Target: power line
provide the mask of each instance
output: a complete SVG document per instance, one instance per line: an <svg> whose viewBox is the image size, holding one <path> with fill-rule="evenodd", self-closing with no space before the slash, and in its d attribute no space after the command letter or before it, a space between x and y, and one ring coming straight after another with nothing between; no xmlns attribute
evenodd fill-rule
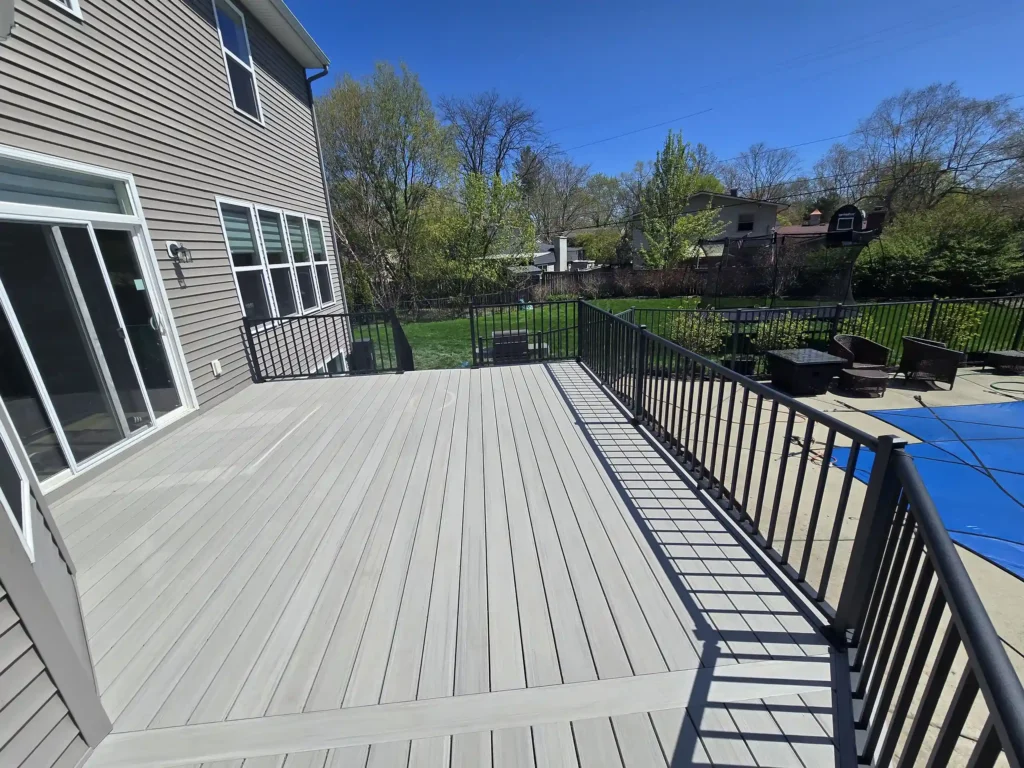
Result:
<svg viewBox="0 0 1024 768"><path fill-rule="evenodd" d="M714 108L707 108L686 115L619 134L567 148L563 151L567 152L603 143L663 126L714 111Z"/></svg>
<svg viewBox="0 0 1024 768"><path fill-rule="evenodd" d="M900 177L884 177L821 189L819 193L826 193L844 191L881 184L888 182L961 171L975 167L986 166L1006 162L1024 160L1024 154L1009 156L971 163L952 169L940 169L916 172ZM804 197L803 194L796 193L753 201L749 199L719 206L711 206L701 210L716 211L746 205L752 202L763 203L776 203ZM573 227L571 231L602 229L636 223L636 216L599 225L588 225ZM651 218L666 219L700 212L702 211L684 210L659 215ZM922 159L921 163L931 162Z"/></svg>

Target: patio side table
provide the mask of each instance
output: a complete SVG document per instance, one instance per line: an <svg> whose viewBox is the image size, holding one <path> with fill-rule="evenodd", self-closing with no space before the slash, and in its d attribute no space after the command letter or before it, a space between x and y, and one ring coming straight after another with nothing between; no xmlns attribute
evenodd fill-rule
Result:
<svg viewBox="0 0 1024 768"><path fill-rule="evenodd" d="M845 368L839 372L839 389L848 392L884 396L890 376L885 370L875 369L859 369Z"/></svg>
<svg viewBox="0 0 1024 768"><path fill-rule="evenodd" d="M987 353L986 358L986 364L997 371L1007 373L1020 373L1024 372L1024 351L1016 350L995 350Z"/></svg>
<svg viewBox="0 0 1024 768"><path fill-rule="evenodd" d="M795 396L826 394L829 382L848 364L844 358L809 348L777 350L767 352L766 356L771 373L772 383L776 388Z"/></svg>

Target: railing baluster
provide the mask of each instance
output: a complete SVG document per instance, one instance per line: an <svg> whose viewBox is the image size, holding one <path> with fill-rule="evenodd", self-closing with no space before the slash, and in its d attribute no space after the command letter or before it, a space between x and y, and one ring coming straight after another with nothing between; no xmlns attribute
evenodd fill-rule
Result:
<svg viewBox="0 0 1024 768"><path fill-rule="evenodd" d="M769 473L774 436L780 401L773 399L770 411L770 421L766 441L759 486L758 497L755 514L753 521L754 531L760 531L759 526Z"/></svg>
<svg viewBox="0 0 1024 768"><path fill-rule="evenodd" d="M773 544L785 481L789 455L789 448L792 440L795 417L795 411L790 407L783 439L781 459L777 476L776 486L767 535L767 541L769 548Z"/></svg>
<svg viewBox="0 0 1024 768"><path fill-rule="evenodd" d="M833 428L828 431L824 450L821 457L821 468L809 519L806 543L798 573L801 580L806 579L810 557L814 541L829 470L837 431Z"/></svg>
<svg viewBox="0 0 1024 768"><path fill-rule="evenodd" d="M810 447L813 441L813 433L815 422L808 417L803 439L803 443L790 512L783 547L782 556L783 562L788 562L797 518L799 513L799 506L809 458ZM809 535L804 548L809 550L813 539Z"/></svg>

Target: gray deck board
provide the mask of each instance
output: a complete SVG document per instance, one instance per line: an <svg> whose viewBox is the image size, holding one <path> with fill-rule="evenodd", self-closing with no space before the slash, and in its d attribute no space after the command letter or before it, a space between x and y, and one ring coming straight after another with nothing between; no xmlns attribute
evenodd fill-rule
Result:
<svg viewBox="0 0 1024 768"><path fill-rule="evenodd" d="M104 704L115 719L115 731L89 760L89 768L190 765L294 768L512 766L575 768L756 762L757 750L774 760L827 763L833 756L827 647L816 628L706 504L578 366L569 363L256 385L59 500L56 515L75 529L69 545L85 592L86 623Z"/></svg>

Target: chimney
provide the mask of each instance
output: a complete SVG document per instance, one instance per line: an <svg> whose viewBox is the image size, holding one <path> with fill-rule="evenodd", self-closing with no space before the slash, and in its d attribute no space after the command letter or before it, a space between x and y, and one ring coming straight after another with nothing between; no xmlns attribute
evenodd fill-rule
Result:
<svg viewBox="0 0 1024 768"><path fill-rule="evenodd" d="M737 197L739 196L739 189L737 188L731 188L729 191L730 196Z"/></svg>
<svg viewBox="0 0 1024 768"><path fill-rule="evenodd" d="M555 241L555 255L556 259L555 268L555 272L564 272L568 270L567 236L558 236Z"/></svg>
<svg viewBox="0 0 1024 768"><path fill-rule="evenodd" d="M816 209L809 213L808 226L816 226L820 225L821 221L821 214L820 210Z"/></svg>

